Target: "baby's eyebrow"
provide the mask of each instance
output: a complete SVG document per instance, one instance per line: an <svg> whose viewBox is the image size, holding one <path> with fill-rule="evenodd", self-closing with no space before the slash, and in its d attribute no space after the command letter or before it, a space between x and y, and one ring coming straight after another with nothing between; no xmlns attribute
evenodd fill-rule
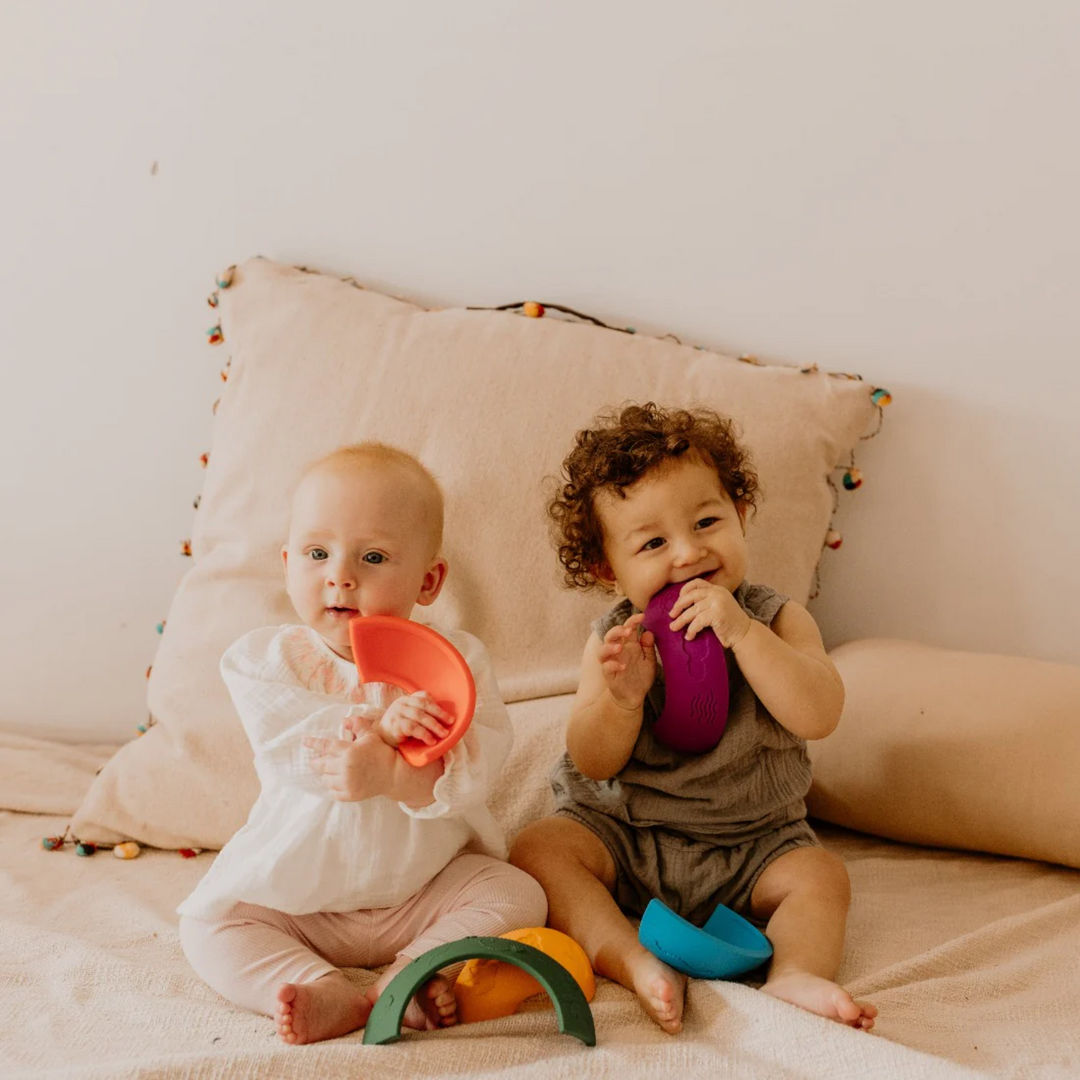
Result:
<svg viewBox="0 0 1080 1080"><path fill-rule="evenodd" d="M623 538L622 543L628 542L631 538L637 534L661 529L661 524L657 522L651 522L633 527ZM694 514L700 513L704 509L708 507L715 506L722 508L723 504L722 500L716 496L710 496L697 504L693 509Z"/></svg>
<svg viewBox="0 0 1080 1080"><path fill-rule="evenodd" d="M660 528L660 524L656 522L652 522L632 528L623 539L624 544L637 534L657 530Z"/></svg>

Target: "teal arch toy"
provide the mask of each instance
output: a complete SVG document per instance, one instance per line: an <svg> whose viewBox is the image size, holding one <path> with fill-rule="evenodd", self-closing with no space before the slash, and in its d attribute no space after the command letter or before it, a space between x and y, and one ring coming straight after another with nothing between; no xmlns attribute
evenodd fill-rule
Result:
<svg viewBox="0 0 1080 1080"><path fill-rule="evenodd" d="M702 928L696 927L654 897L648 904L639 925L639 941L645 948L677 970L694 978L711 979L731 979L750 971L767 961L773 954L771 943L754 925L723 905L719 905Z"/></svg>
<svg viewBox="0 0 1080 1080"><path fill-rule="evenodd" d="M538 981L552 1001L561 1032L574 1036L587 1046L594 1046L596 1042L594 1021L584 993L566 969L554 959L532 946L497 937L472 936L429 950L400 971L386 987L368 1017L363 1036L363 1044L379 1045L396 1041L400 1036L402 1021L408 1005L422 985L441 969L455 963L472 959L494 959L509 963L524 970Z"/></svg>

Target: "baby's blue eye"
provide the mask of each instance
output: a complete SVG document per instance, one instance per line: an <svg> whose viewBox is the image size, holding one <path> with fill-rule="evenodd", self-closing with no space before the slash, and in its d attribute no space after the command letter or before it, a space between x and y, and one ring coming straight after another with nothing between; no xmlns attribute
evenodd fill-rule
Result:
<svg viewBox="0 0 1080 1080"><path fill-rule="evenodd" d="M702 528L706 528L716 523L719 519L716 517L709 517L701 519L697 524L697 527Z"/></svg>
<svg viewBox="0 0 1080 1080"><path fill-rule="evenodd" d="M385 556L380 553L375 551L367 552L363 557L363 561L364 561L370 564L376 565L385 561Z"/></svg>
<svg viewBox="0 0 1080 1080"><path fill-rule="evenodd" d="M309 553L310 558L314 561L325 561L329 556L325 549L319 548L314 548Z"/></svg>
<svg viewBox="0 0 1080 1080"><path fill-rule="evenodd" d="M662 537L654 537L643 545L643 550L655 550L665 542Z"/></svg>

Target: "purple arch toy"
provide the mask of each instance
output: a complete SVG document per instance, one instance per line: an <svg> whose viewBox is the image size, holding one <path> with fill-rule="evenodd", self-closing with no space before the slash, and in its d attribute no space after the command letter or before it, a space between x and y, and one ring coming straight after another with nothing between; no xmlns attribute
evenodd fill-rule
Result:
<svg viewBox="0 0 1080 1080"><path fill-rule="evenodd" d="M724 732L728 718L729 685L725 650L711 628L707 628L690 641L686 640L682 631L671 631L669 613L686 582L667 585L648 602L642 626L654 634L664 673L666 695L664 708L653 729L656 738L672 749L684 753L703 753L715 748Z"/></svg>

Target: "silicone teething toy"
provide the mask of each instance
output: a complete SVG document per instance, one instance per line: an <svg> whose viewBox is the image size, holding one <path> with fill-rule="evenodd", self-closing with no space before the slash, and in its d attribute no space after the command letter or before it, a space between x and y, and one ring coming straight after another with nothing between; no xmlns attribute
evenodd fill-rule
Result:
<svg viewBox="0 0 1080 1080"><path fill-rule="evenodd" d="M470 1023L512 1015L526 998L544 991L539 982L524 969L501 961L472 959L461 969L454 986L459 1023ZM584 951L571 937L553 929L533 927L512 931L500 936L504 939L520 942L537 949L558 962L568 971L582 991L587 1002L592 1002L596 989L595 975Z"/></svg>
<svg viewBox="0 0 1080 1080"><path fill-rule="evenodd" d="M711 627L701 631L691 642L685 639L683 632L670 630L670 611L686 582L667 585L648 602L642 626L654 634L663 669L666 695L664 708L653 729L655 737L670 748L683 753L703 753L714 748L722 736L728 719L729 687L725 651Z"/></svg>
<svg viewBox="0 0 1080 1080"><path fill-rule="evenodd" d="M398 686L410 694L425 689L439 705L453 716L448 734L430 746L418 739L408 738L400 743L398 750L410 765L422 766L441 757L462 738L472 718L476 700L475 682L467 662L452 644L431 628L407 619L385 615L353 617L349 625L351 646L361 682L380 682Z"/></svg>
<svg viewBox="0 0 1080 1080"><path fill-rule="evenodd" d="M651 899L639 925L639 942L665 963L692 977L710 979L731 979L754 969L769 959L773 951L770 942L752 923L722 905L717 907L703 928L695 927L657 899Z"/></svg>
<svg viewBox="0 0 1080 1080"><path fill-rule="evenodd" d="M577 1038L587 1046L594 1046L596 1041L594 1022L588 1003L580 987L560 963L530 945L497 937L473 936L429 950L400 971L385 988L368 1017L362 1042L367 1045L389 1043L400 1038L401 1026L407 1006L417 991L436 971L460 961L476 958L505 961L533 975L552 1000L560 1030Z"/></svg>

